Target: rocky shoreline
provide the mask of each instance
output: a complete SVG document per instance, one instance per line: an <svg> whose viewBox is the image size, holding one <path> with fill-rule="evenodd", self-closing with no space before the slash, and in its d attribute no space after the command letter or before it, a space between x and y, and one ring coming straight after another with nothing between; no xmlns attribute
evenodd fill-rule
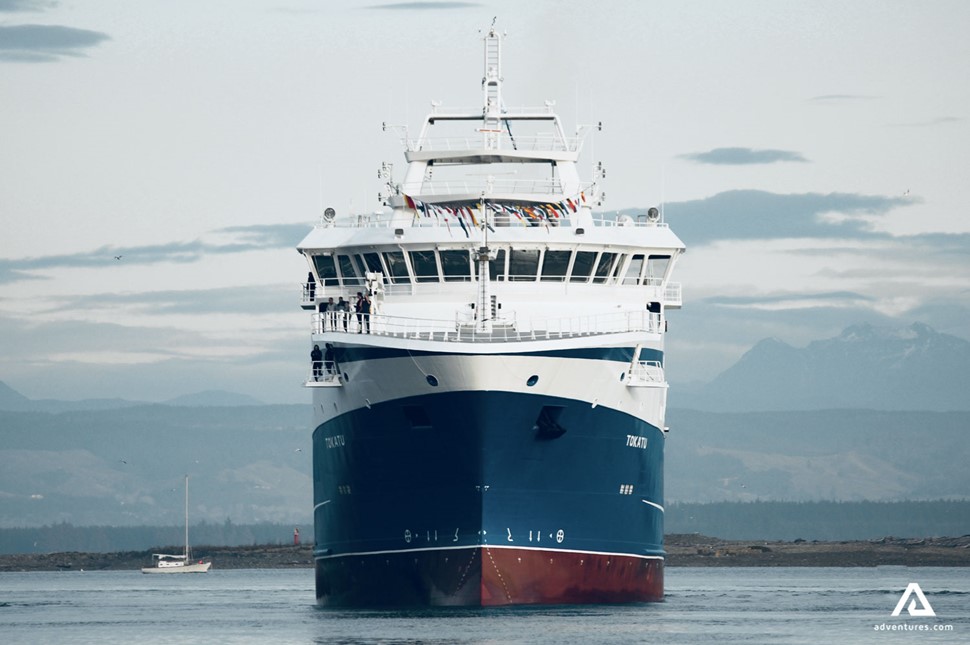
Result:
<svg viewBox="0 0 970 645"><path fill-rule="evenodd" d="M793 542L727 540L694 534L690 535L669 535L665 537L666 566L765 567L789 566L833 567L909 566L970 566L970 535L954 538L903 539L890 537L867 541L824 542L797 540ZM150 564L153 550L109 553L80 553L22 554L0 555L0 572L126 570L135 571ZM214 569L312 568L313 564L312 545L258 545L254 546L219 547L198 546L194 550L194 557L212 559Z"/></svg>
<svg viewBox="0 0 970 645"><path fill-rule="evenodd" d="M842 567L903 566L970 566L970 535L954 538L899 538L887 537L876 540L827 542L798 540L792 542L776 541L731 541L694 534L694 535L665 535L666 566L774 567L779 566Z"/></svg>

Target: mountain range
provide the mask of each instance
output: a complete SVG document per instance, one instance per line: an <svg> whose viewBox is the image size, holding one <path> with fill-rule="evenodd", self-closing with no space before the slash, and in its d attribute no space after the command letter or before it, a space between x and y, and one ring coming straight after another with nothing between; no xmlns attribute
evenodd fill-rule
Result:
<svg viewBox="0 0 970 645"><path fill-rule="evenodd" d="M970 343L920 325L893 331L860 325L800 349L775 340L762 341L710 383L692 391L672 386L666 445L666 497L670 502L963 499L970 488L970 473L964 465L970 450L970 406L965 396L970 354ZM267 405L241 395L213 390L159 404L109 399L90 401L30 400L0 382L0 527L35 526L67 521L76 525L178 525L182 515L182 476L191 475L191 521L251 523L268 522L307 523L312 511L311 411L308 405Z"/></svg>
<svg viewBox="0 0 970 645"><path fill-rule="evenodd" d="M701 387L671 387L672 404L678 407L720 411L803 410L841 408L859 408L885 410L970 410L968 387L970 380L970 342L954 336L937 332L925 324L917 323L904 328L881 328L866 324L850 326L836 337L812 342L802 349L772 338L760 341L741 357L738 362Z"/></svg>
<svg viewBox="0 0 970 645"><path fill-rule="evenodd" d="M0 411L0 527L34 526L65 521L77 525L178 525L183 521L183 476L190 475L190 521L252 523L307 521L312 507L310 405L272 405L216 407L190 407L166 405L135 405L118 409L29 412Z"/></svg>
<svg viewBox="0 0 970 645"><path fill-rule="evenodd" d="M107 410L119 409L151 404L144 401L134 401L116 398L94 399L87 399L75 401L68 401L52 399L31 399L21 394L0 380L0 410L17 411L51 412ZM215 407L264 405L264 403L250 396L221 390L210 390L186 395L161 402L165 405L188 407Z"/></svg>

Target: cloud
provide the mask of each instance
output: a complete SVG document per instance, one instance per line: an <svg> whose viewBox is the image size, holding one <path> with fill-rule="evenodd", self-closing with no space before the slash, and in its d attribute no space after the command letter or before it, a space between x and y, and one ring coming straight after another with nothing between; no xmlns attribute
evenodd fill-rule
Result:
<svg viewBox="0 0 970 645"><path fill-rule="evenodd" d="M819 103L833 103L874 100L882 97L867 95L841 94L830 94L828 95L821 95L810 98L809 101Z"/></svg>
<svg viewBox="0 0 970 645"><path fill-rule="evenodd" d="M0 25L0 61L23 62L54 62L65 56L77 57L84 56L83 50L97 45L109 39L108 35L100 32L55 25L45 25L27 24L8 26Z"/></svg>
<svg viewBox="0 0 970 645"><path fill-rule="evenodd" d="M481 6L480 3L466 2L443 1L441 2L420 1L416 2L403 2L369 6L370 9L415 10L442 9L457 9Z"/></svg>
<svg viewBox="0 0 970 645"><path fill-rule="evenodd" d="M806 158L798 152L772 149L757 149L738 147L726 147L713 149L707 152L691 153L680 155L680 157L696 163L720 165L736 165L767 164L781 162L808 162Z"/></svg>
<svg viewBox="0 0 970 645"><path fill-rule="evenodd" d="M915 201L909 197L894 197L848 193L830 193L778 194L755 190L735 190L720 193L704 199L665 204L665 218L677 233L688 245L727 240L752 239L809 238L887 238L888 234L876 233L862 217L883 215L896 208L907 206ZM838 218L822 217L833 213L847 216Z"/></svg>
<svg viewBox="0 0 970 645"><path fill-rule="evenodd" d="M887 124L891 127L929 127L954 123L966 120L962 117L944 116L922 121L893 123Z"/></svg>
<svg viewBox="0 0 970 645"><path fill-rule="evenodd" d="M284 286L253 286L198 290L176 290L130 293L104 293L58 299L57 309L88 311L105 308L122 307L127 311L140 310L158 316L169 314L188 314L195 315L230 314L261 315L270 312L288 312L294 310L294 297L289 285Z"/></svg>
<svg viewBox="0 0 970 645"><path fill-rule="evenodd" d="M41 12L47 9L56 7L58 3L54 0L0 0L0 12Z"/></svg>
<svg viewBox="0 0 970 645"><path fill-rule="evenodd" d="M209 389L225 389L245 393L270 402L306 402L306 390L299 386L306 375L308 362L307 333L302 329L286 329L280 335L252 334L244 340L219 333L207 333L163 325L124 325L106 322L76 321L41 322L0 317L0 337L5 339L0 379L33 398L55 397L73 399L111 397L157 401Z"/></svg>
<svg viewBox="0 0 970 645"><path fill-rule="evenodd" d="M310 229L306 224L279 224L245 227L230 227L214 231L214 235L224 235L230 239L222 244L199 240L152 245L124 247L118 246L104 246L89 252L18 259L0 259L0 284L40 278L31 272L57 268L94 268L112 266L144 265L168 262L177 263L189 263L197 261L207 256L265 250L276 248L294 248ZM121 256L120 261L114 258Z"/></svg>
<svg viewBox="0 0 970 645"><path fill-rule="evenodd" d="M800 309L824 307L859 307L875 301L873 297L850 291L836 291L838 292L804 293L791 293L745 296L716 296L702 299L705 303L713 306L740 309L758 309L768 311L775 311L785 309Z"/></svg>
<svg viewBox="0 0 970 645"><path fill-rule="evenodd" d="M287 224L257 225L241 227L229 227L216 231L220 233L236 234L248 241L267 247L282 247L295 249L298 243L306 236L310 229L306 223L291 223Z"/></svg>

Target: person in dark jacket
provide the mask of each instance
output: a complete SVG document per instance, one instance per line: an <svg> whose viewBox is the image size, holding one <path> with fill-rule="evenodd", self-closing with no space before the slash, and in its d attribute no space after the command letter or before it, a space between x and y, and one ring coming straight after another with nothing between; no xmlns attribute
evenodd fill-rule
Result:
<svg viewBox="0 0 970 645"><path fill-rule="evenodd" d="M318 345L315 345L310 355L312 364L312 369L314 381L317 381L322 374L323 358L323 354Z"/></svg>
<svg viewBox="0 0 970 645"><path fill-rule="evenodd" d="M358 323L358 328L357 333L363 333L363 324L364 298L362 292L357 292L357 299L355 303L355 310Z"/></svg>
<svg viewBox="0 0 970 645"><path fill-rule="evenodd" d="M372 304L368 295L364 294L362 297L361 307L361 311L363 315L363 322L364 332L370 334L370 317Z"/></svg>
<svg viewBox="0 0 970 645"><path fill-rule="evenodd" d="M309 271L307 279L307 289L310 302L315 300L315 294L316 284L314 276L312 272Z"/></svg>

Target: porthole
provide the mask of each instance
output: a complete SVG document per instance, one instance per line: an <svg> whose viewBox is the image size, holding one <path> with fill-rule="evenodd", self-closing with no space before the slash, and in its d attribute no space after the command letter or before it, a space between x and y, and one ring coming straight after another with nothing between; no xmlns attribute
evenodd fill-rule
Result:
<svg viewBox="0 0 970 645"><path fill-rule="evenodd" d="M349 376L346 372L343 374L344 382L349 382Z"/></svg>
<svg viewBox="0 0 970 645"><path fill-rule="evenodd" d="M620 381L623 382L625 378L625 372L624 372L620 374Z"/></svg>
<svg viewBox="0 0 970 645"><path fill-rule="evenodd" d="M438 379L434 376L430 374L426 376L426 379L429 385L433 387L437 387L438 385Z"/></svg>
<svg viewBox="0 0 970 645"><path fill-rule="evenodd" d="M539 379L538 375L533 375L528 378L528 379L526 383L529 387L536 385Z"/></svg>

